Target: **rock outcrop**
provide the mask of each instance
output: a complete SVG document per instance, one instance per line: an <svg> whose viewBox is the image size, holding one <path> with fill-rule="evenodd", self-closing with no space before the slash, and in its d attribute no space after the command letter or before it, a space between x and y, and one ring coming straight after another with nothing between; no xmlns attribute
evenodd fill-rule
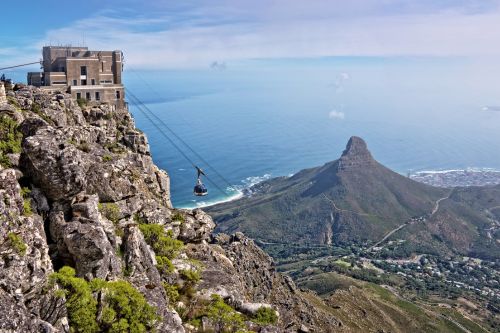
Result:
<svg viewBox="0 0 500 333"><path fill-rule="evenodd" d="M210 317L210 299L215 293L245 319L247 328L262 332L293 332L307 329L326 332L340 324L335 318L314 308L290 280L275 272L271 259L243 234L213 236L215 225L210 216L200 210L180 210L172 208L168 174L153 163L145 135L135 128L134 122L127 109L119 109L106 104L87 106L78 104L63 92L49 93L33 87L20 87L0 109L0 118L8 119L0 133L10 140L13 148L0 152L0 248L0 332L68 332L72 321L65 302L68 292L62 292L50 276L64 266L74 267L77 277L89 281L125 281L142 294L159 316L154 326L158 332L198 331L196 324L201 319L202 326L220 329L228 323L217 323L217 318ZM271 323L256 323L251 320L262 307L276 312L278 320ZM94 295L99 305L103 300L95 290Z"/></svg>
<svg viewBox="0 0 500 333"><path fill-rule="evenodd" d="M6 94L5 89L3 82L0 82L0 104L3 104L7 102Z"/></svg>

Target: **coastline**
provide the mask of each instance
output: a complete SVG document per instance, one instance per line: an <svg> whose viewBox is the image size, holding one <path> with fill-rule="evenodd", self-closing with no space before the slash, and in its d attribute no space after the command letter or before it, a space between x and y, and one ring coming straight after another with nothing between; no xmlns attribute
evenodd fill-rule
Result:
<svg viewBox="0 0 500 333"><path fill-rule="evenodd" d="M480 186L492 186L500 184L500 169L481 167L469 167L464 169L424 170L420 171L416 171L410 174L409 178L422 183L438 187L457 187ZM262 176L248 177L241 181L242 185L234 185L231 190L235 193L224 197L223 196L215 197L205 201L195 202L183 205L180 205L176 208L185 209L192 209L203 208L237 200L241 198L252 194L251 188L256 185L272 178L270 173ZM284 177L289 177L294 174L289 174Z"/></svg>

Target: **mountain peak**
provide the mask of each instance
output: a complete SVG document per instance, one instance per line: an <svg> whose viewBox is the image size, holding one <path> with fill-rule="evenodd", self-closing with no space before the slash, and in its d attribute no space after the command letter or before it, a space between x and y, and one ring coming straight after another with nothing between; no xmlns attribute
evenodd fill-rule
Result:
<svg viewBox="0 0 500 333"><path fill-rule="evenodd" d="M362 138L356 136L352 136L349 140L347 144L346 149L344 150L340 159L339 169L343 170L347 168L361 166L374 163L374 159L369 151L365 142Z"/></svg>

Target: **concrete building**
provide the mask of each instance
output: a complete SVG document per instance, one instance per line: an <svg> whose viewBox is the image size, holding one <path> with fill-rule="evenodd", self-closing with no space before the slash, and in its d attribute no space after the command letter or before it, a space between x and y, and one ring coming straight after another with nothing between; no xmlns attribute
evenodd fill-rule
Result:
<svg viewBox="0 0 500 333"><path fill-rule="evenodd" d="M89 51L87 47L77 47L45 46L43 49L43 60L42 62L43 72L29 72L27 79L29 85L50 89L66 90L76 99L85 99L90 102L106 102L120 107L124 105L124 88L122 84L123 57L123 53L117 50L113 51Z"/></svg>

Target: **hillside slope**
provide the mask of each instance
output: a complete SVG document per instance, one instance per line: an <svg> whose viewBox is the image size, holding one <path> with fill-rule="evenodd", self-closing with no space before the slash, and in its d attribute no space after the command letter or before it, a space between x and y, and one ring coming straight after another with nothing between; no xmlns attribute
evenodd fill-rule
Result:
<svg viewBox="0 0 500 333"><path fill-rule="evenodd" d="M486 229L491 228L488 250L498 251L498 235L494 226L496 222L489 215L496 214L496 210L486 213L486 209L498 204L497 190L489 188L461 189L452 190L434 187L416 182L390 170L374 160L364 141L357 137L351 137L341 157L320 167L303 170L290 177L275 178L257 185L252 190L252 195L232 202L224 203L207 208L217 223L217 230L221 232L241 231L262 242L347 245L354 244L365 246L376 244L392 231L404 233L408 239L427 251L450 253L454 251L461 253L487 253L481 242L486 239ZM492 198L482 201L464 197L466 192L470 196L488 196Z"/></svg>

